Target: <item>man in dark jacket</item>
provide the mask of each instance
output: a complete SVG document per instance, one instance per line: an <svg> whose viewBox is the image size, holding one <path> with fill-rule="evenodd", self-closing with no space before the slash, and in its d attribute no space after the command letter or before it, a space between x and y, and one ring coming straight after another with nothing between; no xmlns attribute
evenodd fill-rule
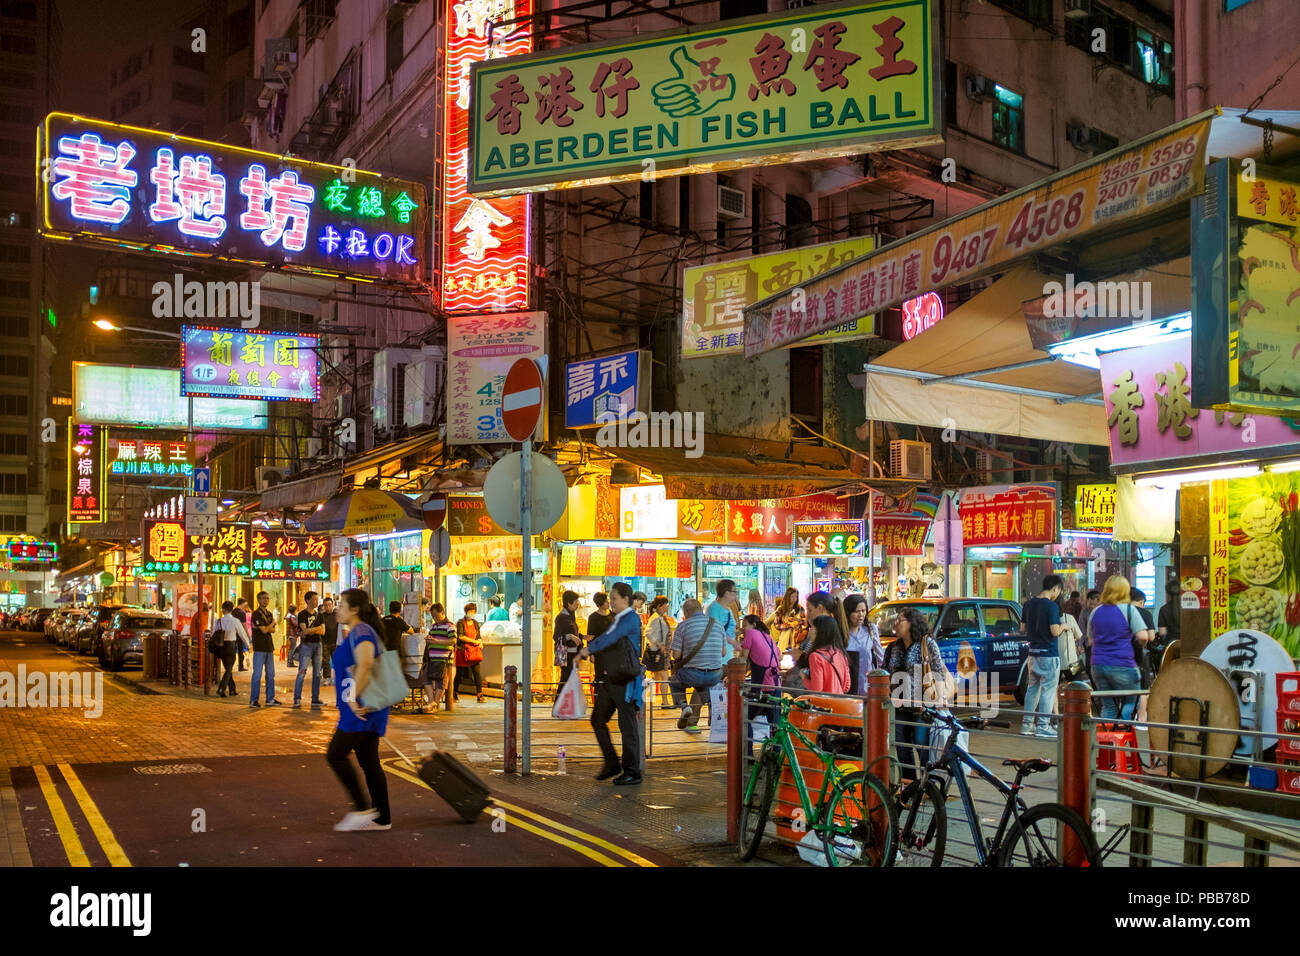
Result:
<svg viewBox="0 0 1300 956"><path fill-rule="evenodd" d="M251 633L251 625L249 619L251 608L246 598L239 598L233 611L233 616ZM238 671L246 671L245 660L245 653L248 648L242 640L237 641Z"/></svg>
<svg viewBox="0 0 1300 956"><path fill-rule="evenodd" d="M322 645L324 684L328 686L333 686L331 659L338 642L338 626L334 602L331 597L327 597L322 601L321 612L321 622L323 626Z"/></svg>
<svg viewBox="0 0 1300 956"><path fill-rule="evenodd" d="M604 759L604 765L596 780L614 779L615 786L639 784L643 780L641 735L637 713L643 698L642 672L638 669L633 678L623 683L615 683L608 679L601 658L596 658L596 697L590 720ZM580 652L581 657L611 649L620 640L629 640L636 660L641 659L641 621L632 608L633 591L627 583L619 581L611 589L610 607L614 613L609 626ZM612 744L607 723L616 712L622 745L621 762Z"/></svg>
<svg viewBox="0 0 1300 956"><path fill-rule="evenodd" d="M413 633L413 629L401 616L401 602L395 600L389 602L389 614L383 618L384 632L383 636L386 650L401 653L401 637L406 634Z"/></svg>

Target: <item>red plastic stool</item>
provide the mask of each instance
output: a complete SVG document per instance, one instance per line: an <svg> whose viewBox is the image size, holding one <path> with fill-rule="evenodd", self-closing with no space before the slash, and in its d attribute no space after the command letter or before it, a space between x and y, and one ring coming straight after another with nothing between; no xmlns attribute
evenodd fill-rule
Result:
<svg viewBox="0 0 1300 956"><path fill-rule="evenodd" d="M1129 775L1141 775L1142 768L1136 732L1130 729L1106 731L1099 729L1096 736L1098 746L1097 769L1111 771Z"/></svg>

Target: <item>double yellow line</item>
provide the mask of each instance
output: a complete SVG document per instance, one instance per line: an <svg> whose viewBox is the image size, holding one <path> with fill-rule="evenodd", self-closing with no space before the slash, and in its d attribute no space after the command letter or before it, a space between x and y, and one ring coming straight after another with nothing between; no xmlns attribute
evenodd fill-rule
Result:
<svg viewBox="0 0 1300 956"><path fill-rule="evenodd" d="M116 867L128 867L132 865L101 813L77 775L69 765L65 763L57 766L111 866ZM70 865L74 867L91 867L90 862L70 816L47 767L37 764L33 769L49 809Z"/></svg>
<svg viewBox="0 0 1300 956"><path fill-rule="evenodd" d="M631 851L591 834L563 824L524 808L493 797L493 806L502 812L504 819L512 825L578 853L607 867L657 867L655 863ZM397 758L391 758L382 762L388 772L427 790L432 789L417 776L397 766L401 761Z"/></svg>

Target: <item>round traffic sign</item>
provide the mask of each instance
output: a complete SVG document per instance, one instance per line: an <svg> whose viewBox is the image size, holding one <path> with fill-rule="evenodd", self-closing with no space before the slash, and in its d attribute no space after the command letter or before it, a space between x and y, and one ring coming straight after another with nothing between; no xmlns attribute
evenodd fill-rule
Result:
<svg viewBox="0 0 1300 956"><path fill-rule="evenodd" d="M436 495L424 502L421 509L426 526L432 531L436 531L444 526L447 506L446 496Z"/></svg>
<svg viewBox="0 0 1300 956"><path fill-rule="evenodd" d="M530 437L536 428L541 412L544 393L542 375L536 363L532 359L521 358L512 365L506 376L502 396L502 413L504 428L515 441L524 441Z"/></svg>
<svg viewBox="0 0 1300 956"><path fill-rule="evenodd" d="M433 530L429 540L428 555L431 564L436 568L440 568L448 562L451 549L450 535L446 528L441 527Z"/></svg>
<svg viewBox="0 0 1300 956"><path fill-rule="evenodd" d="M567 485L560 469L550 458L532 452L529 488L531 533L540 534L550 529L564 514L568 500ZM522 452L514 452L497 461L489 471L484 481L484 502L491 517L503 528L513 533L521 533L521 474Z"/></svg>

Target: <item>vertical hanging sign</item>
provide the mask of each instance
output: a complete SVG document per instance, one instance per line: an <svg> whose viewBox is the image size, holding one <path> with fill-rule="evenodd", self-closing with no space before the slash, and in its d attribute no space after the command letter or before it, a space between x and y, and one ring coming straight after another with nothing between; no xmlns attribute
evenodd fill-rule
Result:
<svg viewBox="0 0 1300 956"><path fill-rule="evenodd" d="M104 519L103 503L105 476L104 459L105 431L103 426L75 422L69 419L69 440L68 523L101 523Z"/></svg>
<svg viewBox="0 0 1300 956"><path fill-rule="evenodd" d="M444 82L442 112L444 152L440 217L441 273L438 279L444 312L507 312L527 310L529 303L528 201L526 196L478 200L467 192L470 106L470 74L473 63L528 53L532 50L531 26L525 21L500 30L495 25L530 16L533 0L446 0L448 11L444 19Z"/></svg>
<svg viewBox="0 0 1300 956"><path fill-rule="evenodd" d="M1229 549L1230 523L1228 503L1228 480L1220 479L1210 482L1209 558L1210 580L1211 640L1230 629L1229 600L1230 591L1229 572Z"/></svg>

